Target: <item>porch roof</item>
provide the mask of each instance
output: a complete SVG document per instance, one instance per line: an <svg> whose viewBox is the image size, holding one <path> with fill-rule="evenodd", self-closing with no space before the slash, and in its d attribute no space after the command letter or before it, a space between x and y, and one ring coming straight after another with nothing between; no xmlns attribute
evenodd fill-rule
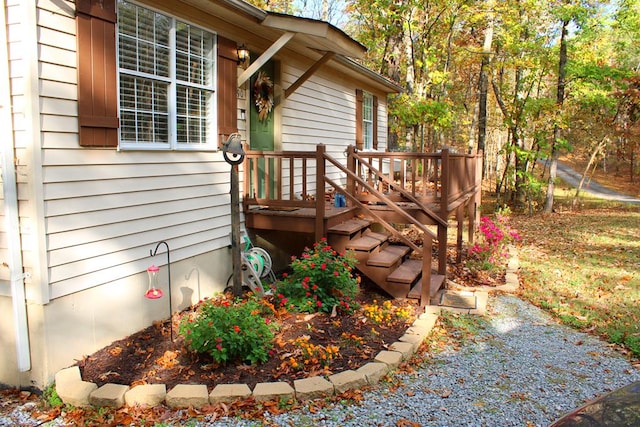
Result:
<svg viewBox="0 0 640 427"><path fill-rule="evenodd" d="M388 93L397 93L404 90L400 85L358 63L354 59L362 59L367 50L367 48L330 23L314 19L300 17L279 13L265 11L242 0L220 0L228 9L222 18L260 37L247 34L245 43L251 48L256 48L264 53L237 79L239 87L252 76L262 65L286 46L290 50L308 57L315 61L304 76L287 90L285 97L296 90L298 85L308 78L327 62L331 61L346 73L366 77L382 90ZM189 0L190 2L202 4L204 0ZM247 18L253 22L247 23Z"/></svg>

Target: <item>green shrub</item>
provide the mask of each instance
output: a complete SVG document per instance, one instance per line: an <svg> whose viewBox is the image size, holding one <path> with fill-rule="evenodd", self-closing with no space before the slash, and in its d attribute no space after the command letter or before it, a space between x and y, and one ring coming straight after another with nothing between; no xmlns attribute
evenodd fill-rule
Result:
<svg viewBox="0 0 640 427"><path fill-rule="evenodd" d="M264 316L266 306L253 298L245 301L238 300L231 302L225 299L209 299L202 302L192 316L183 318L179 330L190 350L198 353L209 354L215 362L222 364L238 360L245 361L255 364L267 361L273 346L274 336L273 329L276 325L271 322L269 317Z"/></svg>
<svg viewBox="0 0 640 427"><path fill-rule="evenodd" d="M311 249L307 248L299 258L293 257L290 266L293 273L283 275L283 279L276 284L275 305L290 310L302 312L331 312L335 306L338 312L351 313L357 308L354 299L359 291L359 278L355 277L352 271L357 261L351 253L338 254L324 238L319 242L315 243Z"/></svg>

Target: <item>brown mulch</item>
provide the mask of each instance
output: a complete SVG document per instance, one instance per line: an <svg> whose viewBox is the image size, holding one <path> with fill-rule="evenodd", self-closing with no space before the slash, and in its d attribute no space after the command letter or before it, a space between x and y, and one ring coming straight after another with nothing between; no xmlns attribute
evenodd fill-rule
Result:
<svg viewBox="0 0 640 427"><path fill-rule="evenodd" d="M369 304L376 300L380 306L384 300L391 300L394 306L409 308L412 315L405 321L390 325L375 325L360 313L353 315L342 315L332 318L326 314L292 314L280 320L281 326L276 340L282 344L304 335L310 336L313 344L326 346L333 345L340 347L339 355L325 371L319 367L298 371L293 370L284 362L294 349L293 344L274 347L275 353L266 363L254 366L238 363L221 366L216 364L206 355L199 355L189 352L184 346L183 340L176 332L175 317L180 317L174 313L174 333L172 342L168 325L168 321L156 324L113 343L79 361L83 380L95 383L99 386L108 383L131 385L146 384L165 384L168 390L177 384L195 383L207 385L210 390L217 384L244 383L253 388L257 383L279 381L293 382L293 380L321 374L331 374L357 368L373 360L376 354L385 349L405 333L406 329L415 319L419 307L416 302L393 300L373 290L368 286L363 286L357 301L361 304ZM362 343L356 345L353 340L346 340L342 333L358 336Z"/></svg>

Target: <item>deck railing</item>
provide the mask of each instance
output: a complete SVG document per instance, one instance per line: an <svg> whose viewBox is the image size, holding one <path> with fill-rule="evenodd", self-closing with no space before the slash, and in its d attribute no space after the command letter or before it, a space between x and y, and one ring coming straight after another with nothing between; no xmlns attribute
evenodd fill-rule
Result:
<svg viewBox="0 0 640 427"><path fill-rule="evenodd" d="M328 154L324 145L320 144L315 151L247 151L244 173L244 205L267 205L273 207L317 207L319 201L324 201L329 197L330 189L355 196L361 201L380 199L372 195L366 187L375 189L383 194L390 194L423 204L434 203L439 204L439 213L426 209L428 216L437 222L458 206L456 201L478 191L480 184L477 163L482 156L450 153L448 149L435 153L359 152L352 146L348 147L346 162L340 162ZM336 186L330 184L327 180L332 180ZM357 183L356 176L363 180Z"/></svg>

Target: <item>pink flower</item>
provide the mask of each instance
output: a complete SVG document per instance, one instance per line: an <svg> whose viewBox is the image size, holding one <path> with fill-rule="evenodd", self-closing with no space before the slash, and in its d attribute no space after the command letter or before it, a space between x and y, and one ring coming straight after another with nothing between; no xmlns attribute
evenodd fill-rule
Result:
<svg viewBox="0 0 640 427"><path fill-rule="evenodd" d="M339 276L339 272L338 271L334 271L334 276L337 277Z"/></svg>
<svg viewBox="0 0 640 427"><path fill-rule="evenodd" d="M221 344L217 344L216 346L217 350L222 351L223 348Z"/></svg>
<svg viewBox="0 0 640 427"><path fill-rule="evenodd" d="M326 263L322 263L321 266L321 270L326 270L327 266Z"/></svg>

